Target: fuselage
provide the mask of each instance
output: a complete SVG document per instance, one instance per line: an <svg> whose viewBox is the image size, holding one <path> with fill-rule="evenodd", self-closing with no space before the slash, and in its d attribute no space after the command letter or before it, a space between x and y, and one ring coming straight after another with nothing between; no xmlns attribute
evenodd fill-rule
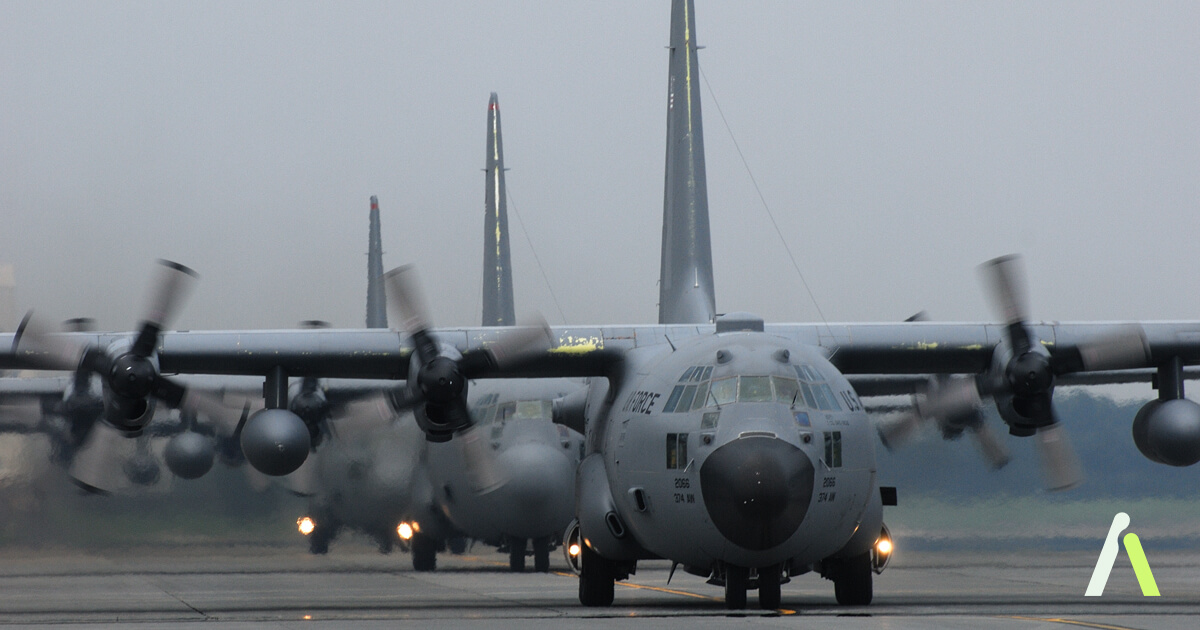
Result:
<svg viewBox="0 0 1200 630"><path fill-rule="evenodd" d="M704 575L722 564L753 568L781 563L812 564L839 552L870 514L868 507L877 494L874 449L869 421L852 387L819 350L761 332L728 332L629 351L622 383L603 421L592 423L590 442L602 455L616 511L638 545L652 555L680 562L690 570Z"/></svg>

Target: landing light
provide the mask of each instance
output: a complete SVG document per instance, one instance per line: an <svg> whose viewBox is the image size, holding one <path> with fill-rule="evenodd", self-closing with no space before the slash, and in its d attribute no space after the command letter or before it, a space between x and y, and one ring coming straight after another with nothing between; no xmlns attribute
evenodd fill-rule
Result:
<svg viewBox="0 0 1200 630"><path fill-rule="evenodd" d="M315 523L312 518L306 516L297 520L298 531L302 534L306 536L310 535L315 530Z"/></svg>
<svg viewBox="0 0 1200 630"><path fill-rule="evenodd" d="M576 557L580 555L581 549L580 545L578 543L574 543L569 546L568 552L571 556Z"/></svg>
<svg viewBox="0 0 1200 630"><path fill-rule="evenodd" d="M406 541L412 538L414 531L413 527L408 522L401 522L397 528L397 532L401 539Z"/></svg>
<svg viewBox="0 0 1200 630"><path fill-rule="evenodd" d="M874 545L871 551L872 568L877 574L882 572L888 564L894 549L894 544L889 530L886 525L881 528L881 532Z"/></svg>

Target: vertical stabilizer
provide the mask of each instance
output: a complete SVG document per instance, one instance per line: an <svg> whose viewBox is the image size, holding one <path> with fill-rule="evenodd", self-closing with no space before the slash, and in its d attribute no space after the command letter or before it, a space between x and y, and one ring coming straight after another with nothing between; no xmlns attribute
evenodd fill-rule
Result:
<svg viewBox="0 0 1200 630"><path fill-rule="evenodd" d="M484 257L482 306L483 310L482 326L510 326L515 324L513 290L506 204L506 194L500 122L497 94L493 92L489 98L487 136Z"/></svg>
<svg viewBox="0 0 1200 630"><path fill-rule="evenodd" d="M668 97L667 138L659 312L659 323L708 323L715 318L715 300L705 171L695 24L693 0L674 0L672 4Z"/></svg>
<svg viewBox="0 0 1200 630"><path fill-rule="evenodd" d="M366 317L366 328L387 328L387 321L386 304L383 283L383 271L380 218L377 197L370 196L370 218L368 264L368 275Z"/></svg>

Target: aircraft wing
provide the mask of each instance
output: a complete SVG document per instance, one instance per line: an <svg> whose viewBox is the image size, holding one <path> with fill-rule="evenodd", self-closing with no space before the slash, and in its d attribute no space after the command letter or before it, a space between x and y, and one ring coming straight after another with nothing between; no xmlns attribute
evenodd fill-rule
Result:
<svg viewBox="0 0 1200 630"><path fill-rule="evenodd" d="M406 378L413 347L406 336L391 330L308 330L163 332L156 350L159 363L164 374L208 374L261 376L280 366L291 376L397 380ZM1005 326L995 324L908 322L894 323L767 324L766 332L825 349L832 363L846 375L978 374L987 370L995 350L1005 338ZM640 326L555 327L551 330L558 346L501 370L488 371L484 376L500 378L519 377L603 376L623 350L714 332L713 325L652 325ZM1171 322L1035 323L1028 328L1051 355L1074 352L1089 340L1136 327L1143 331L1148 357L1138 369L1109 370L1097 384L1146 381L1146 369L1177 358L1183 365L1200 365L1200 321ZM431 332L439 342L463 351L482 348L497 341L506 329L500 327L438 329ZM38 351L22 349L0 354L0 370L40 366ZM72 334L81 341L103 346L136 334ZM14 335L0 335L0 347L12 347ZM1083 377L1081 384L1093 384Z"/></svg>

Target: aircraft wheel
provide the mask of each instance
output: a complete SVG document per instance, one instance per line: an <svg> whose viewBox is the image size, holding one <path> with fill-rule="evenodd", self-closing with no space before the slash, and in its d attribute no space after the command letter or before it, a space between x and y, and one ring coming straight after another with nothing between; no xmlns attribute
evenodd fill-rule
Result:
<svg viewBox="0 0 1200 630"><path fill-rule="evenodd" d="M466 551L468 544L467 538L462 536L456 536L449 538L447 545L450 552L456 555L462 555Z"/></svg>
<svg viewBox="0 0 1200 630"><path fill-rule="evenodd" d="M781 601L781 579L782 571L780 565L772 565L767 567L759 568L758 573L759 602L761 609L772 610L779 608Z"/></svg>
<svg viewBox="0 0 1200 630"><path fill-rule="evenodd" d="M579 581L579 599L582 605L592 607L606 607L612 605L614 598L614 577L609 561L595 552L587 545L583 545L581 551L581 565Z"/></svg>
<svg viewBox="0 0 1200 630"><path fill-rule="evenodd" d="M870 604L873 598L871 558L869 551L859 556L842 560L839 564L833 579L836 599L839 604L849 606L864 606Z"/></svg>
<svg viewBox="0 0 1200 630"><path fill-rule="evenodd" d="M310 549L310 553L316 555L323 555L328 552L330 544L340 530L340 526L330 518L327 519L323 518L316 526L309 536ZM326 525L322 525L323 522L331 524Z"/></svg>
<svg viewBox="0 0 1200 630"><path fill-rule="evenodd" d="M438 548L438 541L426 535L418 534L414 534L411 540L411 550L414 571L434 571L436 568L436 556Z"/></svg>
<svg viewBox="0 0 1200 630"><path fill-rule="evenodd" d="M725 599L727 609L734 610L741 610L747 607L747 591L749 580L749 571L746 567L726 566Z"/></svg>
<svg viewBox="0 0 1200 630"><path fill-rule="evenodd" d="M550 557L550 540L548 537L534 538L532 542L534 557L534 572L549 573Z"/></svg>
<svg viewBox="0 0 1200 630"><path fill-rule="evenodd" d="M522 572L525 570L526 548L527 541L523 538L514 537L510 537L508 541L510 568L511 572Z"/></svg>
<svg viewBox="0 0 1200 630"><path fill-rule="evenodd" d="M376 540L379 552L386 555L391 553L393 549L393 541L387 534L379 535Z"/></svg>

